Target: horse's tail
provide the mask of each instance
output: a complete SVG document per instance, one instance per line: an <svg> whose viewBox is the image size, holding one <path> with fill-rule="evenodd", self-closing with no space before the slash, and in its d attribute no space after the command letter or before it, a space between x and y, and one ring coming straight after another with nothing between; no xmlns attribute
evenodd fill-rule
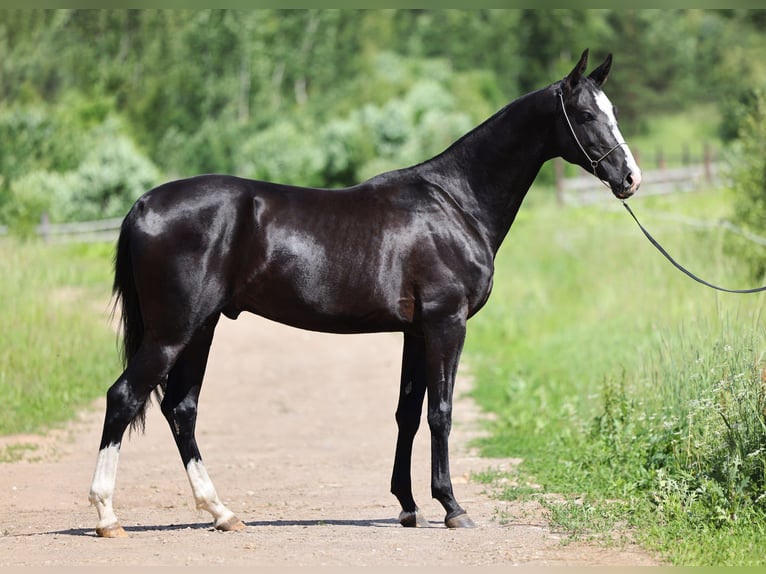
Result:
<svg viewBox="0 0 766 574"><path fill-rule="evenodd" d="M121 349L123 367L126 367L131 358L136 354L142 342L144 329L142 313L139 304L133 271L131 250L132 212L123 220L114 258L114 269L115 273L112 291L115 298L115 310L120 306L122 329L123 335Z"/></svg>
<svg viewBox="0 0 766 574"><path fill-rule="evenodd" d="M121 346L123 365L126 369L129 362L137 353L142 343L144 335L144 323L139 301L135 280L132 257L131 238L134 232L134 225L138 210L134 207L123 220L117 245L114 260L115 275L112 292L115 298L115 311L120 307L123 338ZM150 401L148 396L130 423L131 430L144 430L146 410ZM166 385L164 378L156 393L160 394L164 392Z"/></svg>

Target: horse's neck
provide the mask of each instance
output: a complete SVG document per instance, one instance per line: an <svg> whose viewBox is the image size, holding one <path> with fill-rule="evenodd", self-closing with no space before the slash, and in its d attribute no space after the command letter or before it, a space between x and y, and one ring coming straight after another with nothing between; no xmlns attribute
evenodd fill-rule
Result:
<svg viewBox="0 0 766 574"><path fill-rule="evenodd" d="M427 163L429 178L449 192L480 225L487 241L496 252L510 227L526 194L544 162L552 157L551 140L554 123L551 118L555 110L555 98L550 87L515 100L454 144L442 154Z"/></svg>

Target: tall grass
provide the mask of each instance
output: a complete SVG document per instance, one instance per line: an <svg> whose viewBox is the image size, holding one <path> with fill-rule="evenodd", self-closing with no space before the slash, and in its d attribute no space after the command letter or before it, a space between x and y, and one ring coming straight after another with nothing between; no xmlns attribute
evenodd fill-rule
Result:
<svg viewBox="0 0 766 574"><path fill-rule="evenodd" d="M762 552L753 550L763 541L766 507L763 491L766 468L766 406L763 311L766 297L718 294L687 279L660 257L621 210L598 207L567 209L539 206L517 222L497 260L495 291L487 308L470 323L466 354L477 380L476 397L482 405L498 414L489 438L482 443L485 454L524 457L521 471L528 481L541 484L545 490L580 498L577 503L548 505L552 517L575 532L589 531L596 524L630 523L637 527L639 539L678 564L743 564L763 562ZM669 251L698 273L724 285L741 286L748 281L747 270L724 249L724 231L696 231L671 219L654 217L658 211L716 218L727 209L728 194L722 190L703 193L633 200L634 208ZM508 489L503 495L513 497L526 490ZM682 549L676 542L680 536L687 542Z"/></svg>
<svg viewBox="0 0 766 574"><path fill-rule="evenodd" d="M116 336L107 325L112 245L75 246L49 245L5 239L0 242L0 397L2 411L0 418L0 434L39 432L73 416L75 411L103 392L116 374L118 359L115 346Z"/></svg>

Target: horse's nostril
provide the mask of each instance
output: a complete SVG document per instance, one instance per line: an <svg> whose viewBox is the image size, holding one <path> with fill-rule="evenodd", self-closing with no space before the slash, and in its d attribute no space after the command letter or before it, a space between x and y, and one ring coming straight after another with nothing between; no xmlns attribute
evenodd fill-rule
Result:
<svg viewBox="0 0 766 574"><path fill-rule="evenodd" d="M642 181L642 175L640 171L635 171L633 172L629 172L625 178L624 186L632 192L637 191Z"/></svg>

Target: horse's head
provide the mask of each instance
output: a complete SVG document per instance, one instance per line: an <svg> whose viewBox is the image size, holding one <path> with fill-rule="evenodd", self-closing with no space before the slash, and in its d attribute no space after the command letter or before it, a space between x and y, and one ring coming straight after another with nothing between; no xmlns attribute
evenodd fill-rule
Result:
<svg viewBox="0 0 766 574"><path fill-rule="evenodd" d="M608 76L612 61L611 53L588 77L584 76L588 59L588 50L584 50L580 60L571 73L557 85L557 114L556 123L560 154L565 160L581 166L608 184L616 197L623 199L629 197L639 188L641 181L641 172L618 127L614 107L601 88Z"/></svg>

